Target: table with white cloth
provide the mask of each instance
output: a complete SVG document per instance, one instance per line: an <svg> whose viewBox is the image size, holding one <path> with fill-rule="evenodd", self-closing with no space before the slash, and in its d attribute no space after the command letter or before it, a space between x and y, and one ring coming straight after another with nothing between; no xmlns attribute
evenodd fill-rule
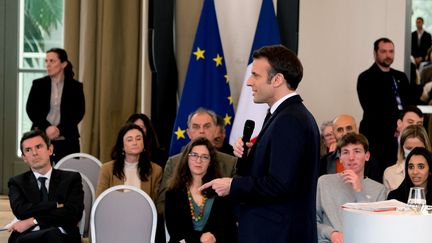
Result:
<svg viewBox="0 0 432 243"><path fill-rule="evenodd" d="M398 211L379 212L375 212L352 209L345 209L343 211L343 224L344 242L347 243L426 243L432 243L432 215L425 215L417 214L411 211L406 211L402 212Z"/></svg>

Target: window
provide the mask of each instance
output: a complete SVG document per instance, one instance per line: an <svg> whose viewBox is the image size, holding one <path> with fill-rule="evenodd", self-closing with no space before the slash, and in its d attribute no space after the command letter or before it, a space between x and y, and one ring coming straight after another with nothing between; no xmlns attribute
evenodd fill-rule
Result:
<svg viewBox="0 0 432 243"><path fill-rule="evenodd" d="M430 11L432 8L432 0L412 0L412 5L411 26L411 31L415 31L416 29L416 21L417 17L423 17L425 21L424 22L424 28L427 32L432 33L432 11Z"/></svg>

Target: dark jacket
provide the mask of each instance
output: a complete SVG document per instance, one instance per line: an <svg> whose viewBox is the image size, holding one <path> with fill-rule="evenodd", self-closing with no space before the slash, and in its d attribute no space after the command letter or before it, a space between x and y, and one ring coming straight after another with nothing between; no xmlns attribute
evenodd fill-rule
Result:
<svg viewBox="0 0 432 243"><path fill-rule="evenodd" d="M312 115L303 104L299 95L294 95L281 103L261 130L246 160L239 160L237 164L237 174L233 179L231 184L230 195L239 205L239 242L257 243L264 242L281 243L292 242L317 243L316 204L316 192L319 164L320 136L316 122Z"/></svg>
<svg viewBox="0 0 432 243"><path fill-rule="evenodd" d="M84 207L84 194L80 174L76 172L65 171L53 169L49 185L48 202L41 202L40 196L40 192L37 181L32 171L29 171L17 176L11 178L8 183L9 191L9 198L11 207L14 214L19 220L23 220L32 217L36 219L41 229L46 229L50 227L62 227L68 235L76 236L80 240L78 223L81 219ZM64 208L57 208L57 203L64 204ZM12 234L19 234L17 231Z"/></svg>
<svg viewBox="0 0 432 243"><path fill-rule="evenodd" d="M57 126L60 131L60 136L62 136L66 139L75 139L79 137L78 125L85 113L85 103L82 83L78 82L77 80L71 79L70 80L66 79L64 82L60 108L60 124ZM50 110L51 88L51 80L49 76L46 76L42 78L34 80L30 91L26 106L26 110L29 117L32 122L32 129L37 129L45 131L46 128L51 125L46 118Z"/></svg>
<svg viewBox="0 0 432 243"><path fill-rule="evenodd" d="M417 86L414 81L411 85L405 73L392 69L388 72L383 72L375 62L369 69L361 73L358 78L357 89L359 100L364 113L360 123L359 132L367 137L370 147L370 151L380 163L381 176L386 167L393 165L397 155L397 146L395 146L395 135L397 123L400 113L395 97L394 82L397 82L397 89L403 106L419 104L422 91L422 86Z"/></svg>
<svg viewBox="0 0 432 243"><path fill-rule="evenodd" d="M420 45L418 45L418 38L417 31L413 31L411 35L412 36L411 41L411 55L414 57L421 57L424 59L427 54L427 50L432 46L432 38L431 34L425 31L423 33L420 40Z"/></svg>
<svg viewBox="0 0 432 243"><path fill-rule="evenodd" d="M236 242L236 227L231 205L227 197L215 197L208 220L202 232L196 231L193 229L191 212L186 190L169 190L166 192L165 207L165 216L166 224L170 237L170 242L176 243L183 239L189 243L199 243L201 235L206 232L211 232L215 237L217 242L221 242L225 243Z"/></svg>

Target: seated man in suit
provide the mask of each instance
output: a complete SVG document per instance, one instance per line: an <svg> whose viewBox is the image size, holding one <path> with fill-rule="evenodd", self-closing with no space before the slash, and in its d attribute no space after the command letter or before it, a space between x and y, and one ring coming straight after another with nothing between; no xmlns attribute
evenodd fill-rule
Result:
<svg viewBox="0 0 432 243"><path fill-rule="evenodd" d="M204 137L213 143L216 135L217 121L217 115L213 111L202 108L198 108L195 112L191 113L188 117L188 125L187 134L191 140L192 140L198 137ZM165 193L167 189L169 178L170 180L175 173L176 167L180 160L181 153L170 157L167 162L165 166L162 180L159 191L157 206L159 212L163 212L165 199ZM220 164L221 176L226 177L233 177L235 170L235 165L237 161L236 157L221 152L217 152L216 157Z"/></svg>
<svg viewBox="0 0 432 243"><path fill-rule="evenodd" d="M218 115L217 118L217 123L215 135L214 140L212 143L213 145L218 151L234 156L233 151L233 147L228 142L226 138L226 134L225 123L224 118Z"/></svg>
<svg viewBox="0 0 432 243"><path fill-rule="evenodd" d="M362 134L350 133L341 138L338 142L337 150L340 154L340 159L344 168L341 173L325 175L321 176L318 180L316 209L317 217L318 236L319 242L343 242L342 223L342 211L341 206L346 203L363 202L370 202L384 200L386 199L387 191L383 185L364 176L364 166L370 155L368 150L369 148L367 139Z"/></svg>
<svg viewBox="0 0 432 243"><path fill-rule="evenodd" d="M355 119L350 115L345 114L341 114L333 120L333 131L337 142L345 135L349 133L358 133ZM344 168L340 160L340 154L337 150L332 152L331 152L321 158L320 163L320 175L336 173L340 172L344 170ZM378 161L371 156L370 156L365 166L365 176L366 176L378 182L382 182L382 173L380 173Z"/></svg>
<svg viewBox="0 0 432 243"><path fill-rule="evenodd" d="M9 239L9 243L18 242L48 242L52 243L61 242L81 242L81 238L79 233L78 224L82 216L84 206L83 202L84 196L80 174L76 172L64 171L53 169L51 164L50 157L53 151L53 145L51 145L48 137L42 131L34 130L24 134L21 140L21 147L22 157L25 163L30 167L29 171L11 178L8 183L10 204L13 212L18 221L11 225L9 229L12 233Z"/></svg>

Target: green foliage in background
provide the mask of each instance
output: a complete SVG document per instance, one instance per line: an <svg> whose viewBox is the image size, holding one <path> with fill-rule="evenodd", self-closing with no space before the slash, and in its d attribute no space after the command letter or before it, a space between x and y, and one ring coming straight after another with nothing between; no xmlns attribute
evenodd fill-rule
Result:
<svg viewBox="0 0 432 243"><path fill-rule="evenodd" d="M63 0L26 0L24 6L24 52L35 53L44 53L46 50L45 44L48 36L48 39L51 35L58 27L63 25ZM31 58L27 58L26 61L29 67L39 66L37 62L41 60Z"/></svg>

